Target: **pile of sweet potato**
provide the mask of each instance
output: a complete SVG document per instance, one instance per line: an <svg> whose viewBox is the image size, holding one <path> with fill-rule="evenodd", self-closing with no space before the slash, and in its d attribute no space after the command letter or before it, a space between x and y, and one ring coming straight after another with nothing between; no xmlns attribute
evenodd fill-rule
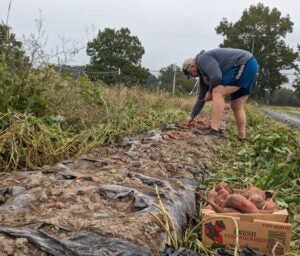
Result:
<svg viewBox="0 0 300 256"><path fill-rule="evenodd" d="M277 209L277 205L274 198L274 193L271 191L264 191L252 185L249 186L245 189L237 189L231 188L226 182L221 182L214 189L209 191L206 198L204 198L207 203L206 208L210 208L214 209L218 213L238 212L243 213L272 213Z"/></svg>

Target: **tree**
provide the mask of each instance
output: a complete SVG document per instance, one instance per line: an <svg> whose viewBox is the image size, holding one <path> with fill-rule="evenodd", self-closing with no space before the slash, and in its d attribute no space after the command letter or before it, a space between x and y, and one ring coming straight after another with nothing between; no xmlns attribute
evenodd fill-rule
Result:
<svg viewBox="0 0 300 256"><path fill-rule="evenodd" d="M299 74L296 74L296 78L293 83L292 85L295 90L295 91L294 93L300 97L300 78Z"/></svg>
<svg viewBox="0 0 300 256"><path fill-rule="evenodd" d="M145 83L144 87L150 90L154 90L152 91L156 90L159 82L156 76L150 73Z"/></svg>
<svg viewBox="0 0 300 256"><path fill-rule="evenodd" d="M298 53L293 51L285 42L284 39L288 33L293 32L293 23L290 19L289 15L282 17L280 12L275 7L271 10L263 5L261 2L257 6L251 5L249 9L244 11L239 21L235 23L230 22L229 23L225 17L216 28L216 33L224 36L224 40L220 47L228 47L245 49L253 53L258 61L260 68L253 94L255 98L263 97L266 92L268 91L272 93L283 84L288 82L288 78L280 71L296 68L295 60L297 59Z"/></svg>
<svg viewBox="0 0 300 256"><path fill-rule="evenodd" d="M60 45L55 45L55 49L48 51L45 49L47 44L48 39L44 29L43 30L44 19L40 10L40 17L36 19L35 18L36 32L31 34L27 37L23 36L23 44L29 57L31 66L34 68L42 68L50 63L57 62L57 66L64 66L73 60L74 56L78 54L81 50L85 49L85 45L81 44L76 40L71 38L67 38L64 36L58 36L60 41Z"/></svg>
<svg viewBox="0 0 300 256"><path fill-rule="evenodd" d="M286 88L281 88L277 90L271 95L266 95L266 96L268 100L269 104L273 105L288 106L292 106L299 107L300 105L300 100L299 96L296 95L293 90Z"/></svg>
<svg viewBox="0 0 300 256"><path fill-rule="evenodd" d="M128 28L122 28L119 30L105 28L104 32L99 30L97 37L87 44L87 55L91 57L90 63L86 68L86 72L92 80L96 80L100 79L109 84L118 83L132 84L133 83L144 83L148 77L149 73L147 69L141 67L141 60L145 51L137 36L132 36Z"/></svg>
<svg viewBox="0 0 300 256"><path fill-rule="evenodd" d="M294 74L296 77L292 84L292 86L295 90L295 94L299 97L300 97L300 71L298 68ZM299 44L298 47L298 53L300 53L300 46ZM299 55L298 62L300 59L300 54Z"/></svg>
<svg viewBox="0 0 300 256"><path fill-rule="evenodd" d="M17 41L14 34L10 32L10 27L2 23L1 25L0 23L0 63L5 64L12 72L21 71L27 71L30 67L30 62L28 56L25 55L25 52L22 47L22 43L19 41Z"/></svg>
<svg viewBox="0 0 300 256"><path fill-rule="evenodd" d="M165 90L166 91L172 92L173 86L174 74L176 71L176 91L179 92L186 93L191 91L195 82L196 81L192 79L190 80L189 81L183 73L181 69L181 68L174 64L172 64L168 66L160 69L159 74L159 79L161 82L161 89Z"/></svg>
<svg viewBox="0 0 300 256"><path fill-rule="evenodd" d="M15 35L10 31L10 27L2 23L0 26L0 112L7 112L8 110L15 109L26 108L26 105L21 103L24 103L23 99L29 101L29 97L24 97L24 89L29 72L30 66L29 58L25 54L25 52L22 47L22 43L16 40Z"/></svg>

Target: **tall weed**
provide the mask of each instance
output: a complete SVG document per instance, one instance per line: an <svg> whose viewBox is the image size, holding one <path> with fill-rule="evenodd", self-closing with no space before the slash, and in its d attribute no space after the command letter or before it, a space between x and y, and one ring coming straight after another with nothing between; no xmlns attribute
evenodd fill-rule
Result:
<svg viewBox="0 0 300 256"><path fill-rule="evenodd" d="M152 129L164 123L178 122L187 114L179 109L180 102L165 95L158 96L137 88L130 89L125 87L110 88L99 84L94 84L83 78L75 81L68 77L63 77L51 69L47 69L42 72L38 72L27 80L33 83L44 87L43 96L45 107L37 113L10 111L0 114L0 167L2 171L17 169L26 169L53 163L66 158L86 153L100 145L111 142L120 137Z"/></svg>

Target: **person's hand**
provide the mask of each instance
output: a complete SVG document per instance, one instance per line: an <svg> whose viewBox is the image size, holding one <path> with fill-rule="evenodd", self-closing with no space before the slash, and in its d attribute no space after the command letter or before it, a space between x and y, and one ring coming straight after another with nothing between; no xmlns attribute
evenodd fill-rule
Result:
<svg viewBox="0 0 300 256"><path fill-rule="evenodd" d="M205 96L205 100L206 102L211 101L212 101L212 93L208 91Z"/></svg>
<svg viewBox="0 0 300 256"><path fill-rule="evenodd" d="M186 127L190 127L189 126L194 119L190 116L188 116L185 120L184 124Z"/></svg>

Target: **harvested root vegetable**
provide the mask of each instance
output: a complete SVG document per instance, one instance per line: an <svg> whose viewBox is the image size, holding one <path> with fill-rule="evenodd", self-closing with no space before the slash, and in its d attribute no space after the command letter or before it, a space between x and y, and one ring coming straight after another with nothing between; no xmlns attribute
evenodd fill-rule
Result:
<svg viewBox="0 0 300 256"><path fill-rule="evenodd" d="M253 194L247 199L251 202L259 209L262 209L265 203L265 200L264 199L260 197L261 196L257 194Z"/></svg>
<svg viewBox="0 0 300 256"><path fill-rule="evenodd" d="M214 201L215 203L215 200L218 194L216 191L212 190L210 190L207 195L207 200Z"/></svg>
<svg viewBox="0 0 300 256"><path fill-rule="evenodd" d="M212 208L219 213L230 213L234 212L247 213L271 213L277 209L276 203L274 199L274 195L275 195L273 191L264 191L252 185L245 189L234 189L230 188L228 184L223 181L216 186L214 190L209 191L206 198L203 199L209 204L205 208L211 209Z"/></svg>
<svg viewBox="0 0 300 256"><path fill-rule="evenodd" d="M218 213L238 213L239 211L235 209L228 207L221 207L217 205L217 204L212 201L209 200L205 198L202 198L209 204L208 207L204 207L207 209L211 209L211 208L217 212ZM210 206L212 207L209 207Z"/></svg>
<svg viewBox="0 0 300 256"><path fill-rule="evenodd" d="M221 182L215 187L215 191L218 192L220 191L218 190L224 189L228 191L230 190L230 189L229 185L225 182Z"/></svg>
<svg viewBox="0 0 300 256"><path fill-rule="evenodd" d="M262 209L267 210L273 211L277 209L277 206L275 202L271 199L267 200L266 200L264 204Z"/></svg>
<svg viewBox="0 0 300 256"><path fill-rule="evenodd" d="M222 208L223 212L228 213L240 213L240 211L237 211L239 210L233 208L225 207L226 208Z"/></svg>
<svg viewBox="0 0 300 256"><path fill-rule="evenodd" d="M217 196L215 198L215 203L219 206L221 206L227 198L228 197L230 193L225 189L223 189L225 188L221 189L217 192Z"/></svg>
<svg viewBox="0 0 300 256"><path fill-rule="evenodd" d="M53 208L62 209L64 206L65 205L61 202L54 202L50 203L46 206L48 206L48 208Z"/></svg>
<svg viewBox="0 0 300 256"><path fill-rule="evenodd" d="M248 187L244 193L241 194L246 197L247 198L248 198L253 195L255 194L257 195L264 200L265 200L265 192L258 188L252 185Z"/></svg>
<svg viewBox="0 0 300 256"><path fill-rule="evenodd" d="M242 194L246 192L242 189L232 189L232 193L235 194Z"/></svg>
<svg viewBox="0 0 300 256"><path fill-rule="evenodd" d="M255 205L246 198L244 196L237 194L232 194L228 196L226 200L223 204L222 207L224 208L226 207L233 208L243 213L255 213L259 212L259 211Z"/></svg>
<svg viewBox="0 0 300 256"><path fill-rule="evenodd" d="M214 210L214 208L209 204L208 204L203 208L206 209L210 209Z"/></svg>

